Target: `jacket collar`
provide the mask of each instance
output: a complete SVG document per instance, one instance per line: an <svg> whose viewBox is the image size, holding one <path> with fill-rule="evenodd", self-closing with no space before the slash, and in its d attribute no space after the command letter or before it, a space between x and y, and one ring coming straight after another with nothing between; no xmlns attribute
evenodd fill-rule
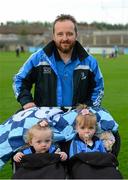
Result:
<svg viewBox="0 0 128 180"><path fill-rule="evenodd" d="M72 55L71 60L76 60L77 58L81 61L83 60L89 56L87 52L86 51L78 41L76 41L75 46L74 46ZM54 41L49 42L44 48L44 51L48 57L51 57L54 51L54 54L57 60L61 60L60 56L58 52L55 44Z"/></svg>

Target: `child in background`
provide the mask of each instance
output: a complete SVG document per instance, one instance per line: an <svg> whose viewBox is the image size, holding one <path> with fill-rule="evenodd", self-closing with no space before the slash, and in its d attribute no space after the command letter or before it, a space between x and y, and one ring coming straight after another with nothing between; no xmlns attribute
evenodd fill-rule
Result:
<svg viewBox="0 0 128 180"><path fill-rule="evenodd" d="M99 138L95 136L96 129L96 125L97 121L96 120L96 116L87 109L85 105L84 108L81 110L76 118L76 130L77 134L76 135L72 141L70 146L69 155L71 157L76 154L80 153L81 152L106 152L105 147L104 149L103 143ZM79 107L78 110L80 110Z"/></svg>
<svg viewBox="0 0 128 180"><path fill-rule="evenodd" d="M59 154L62 161L65 161L67 158L67 154L65 152L61 152L60 149L55 147L55 145L52 145L53 133L51 129L48 125L47 121L44 120L30 128L27 132L26 136L27 140L26 141L29 146L25 148L19 152L16 153L13 158L15 162L20 162L22 158L25 154L38 153L54 153Z"/></svg>

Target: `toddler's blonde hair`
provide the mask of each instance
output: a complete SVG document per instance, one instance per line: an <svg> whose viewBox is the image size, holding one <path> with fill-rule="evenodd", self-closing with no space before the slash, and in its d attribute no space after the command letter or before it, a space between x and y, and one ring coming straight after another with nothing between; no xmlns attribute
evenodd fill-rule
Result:
<svg viewBox="0 0 128 180"><path fill-rule="evenodd" d="M52 130L49 125L43 126L39 125L41 124L37 124L33 126L29 129L28 130L26 134L25 139L26 143L28 143L32 141L33 137L34 137L37 130L42 131L50 131L51 133L51 137L53 140L53 134Z"/></svg>
<svg viewBox="0 0 128 180"><path fill-rule="evenodd" d="M82 109L87 109L87 105L83 104L79 104L77 107L77 109L79 112L79 113L76 118L76 126L85 127L96 126L97 124L97 122L96 117L94 113L90 112L88 114L84 115L81 113Z"/></svg>

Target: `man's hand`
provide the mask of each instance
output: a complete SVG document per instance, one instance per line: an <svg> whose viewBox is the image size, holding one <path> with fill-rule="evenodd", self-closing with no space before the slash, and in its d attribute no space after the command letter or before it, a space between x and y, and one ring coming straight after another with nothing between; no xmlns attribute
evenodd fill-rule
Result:
<svg viewBox="0 0 128 180"><path fill-rule="evenodd" d="M34 102L31 102L26 104L23 106L24 111L26 109L28 109L36 106Z"/></svg>

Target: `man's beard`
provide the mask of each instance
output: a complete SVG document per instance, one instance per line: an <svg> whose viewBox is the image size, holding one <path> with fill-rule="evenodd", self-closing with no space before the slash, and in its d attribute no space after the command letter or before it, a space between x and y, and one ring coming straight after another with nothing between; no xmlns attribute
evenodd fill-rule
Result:
<svg viewBox="0 0 128 180"><path fill-rule="evenodd" d="M63 47L64 42L59 44L55 42L57 49L61 52L65 54L68 54L70 51L71 53L71 51L73 48L75 44L75 40L73 43L65 42L67 46L68 45L67 47ZM62 43L62 47L61 45Z"/></svg>

